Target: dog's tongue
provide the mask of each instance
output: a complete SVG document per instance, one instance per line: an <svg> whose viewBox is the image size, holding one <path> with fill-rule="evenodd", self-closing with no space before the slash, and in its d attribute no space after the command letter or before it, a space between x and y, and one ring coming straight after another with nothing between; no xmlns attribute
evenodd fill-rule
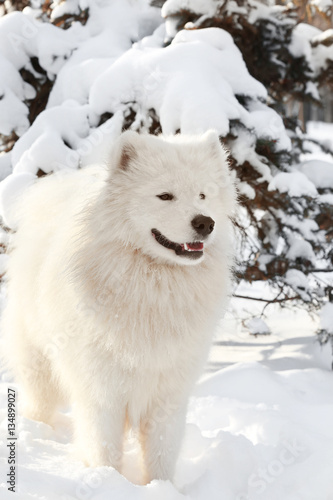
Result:
<svg viewBox="0 0 333 500"><path fill-rule="evenodd" d="M188 243L184 244L184 249L190 251L202 251L204 247L204 243L202 242L194 242L192 243Z"/></svg>

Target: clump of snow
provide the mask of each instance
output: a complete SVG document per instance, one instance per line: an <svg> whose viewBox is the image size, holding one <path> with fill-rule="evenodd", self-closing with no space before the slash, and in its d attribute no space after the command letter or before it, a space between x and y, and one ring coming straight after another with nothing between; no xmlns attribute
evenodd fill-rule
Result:
<svg viewBox="0 0 333 500"><path fill-rule="evenodd" d="M64 168L77 167L80 159L79 155L76 151L81 139L87 136L89 132L88 114L88 110L86 106L78 106L75 101L66 101L62 106L56 107L46 110L38 116L27 132L16 142L12 152L12 156L13 170L14 174L21 172L29 172L36 174L39 168L46 173Z"/></svg>
<svg viewBox="0 0 333 500"><path fill-rule="evenodd" d="M221 0L167 0L164 4L162 8L162 16L165 17L171 16L178 13L182 10L188 10L195 13L209 16L213 16L219 6L223 5L222 4Z"/></svg>
<svg viewBox="0 0 333 500"><path fill-rule="evenodd" d="M311 161L304 162L300 165L299 170L318 188L324 189L326 188L333 189L333 163L317 160L309 160Z"/></svg>
<svg viewBox="0 0 333 500"><path fill-rule="evenodd" d="M87 104L89 95L89 91L93 83L100 74L110 66L111 62L110 58L94 58L75 63L73 60L71 64L65 65L58 75L49 97L47 108L61 105L65 100L74 99L80 104Z"/></svg>
<svg viewBox="0 0 333 500"><path fill-rule="evenodd" d="M9 175L6 179L1 182L0 187L0 212L2 216L4 222L7 227L12 228L16 228L15 203L23 192L29 186L35 181L37 177L29 172L22 172L15 175Z"/></svg>
<svg viewBox="0 0 333 500"><path fill-rule="evenodd" d="M304 56L307 57L308 61L311 62L312 53L310 44L309 42L315 37L322 33L320 29L312 25L304 23L300 23L294 31L293 29L293 35L291 43L289 47L290 52L296 57L300 57Z"/></svg>
<svg viewBox="0 0 333 500"><path fill-rule="evenodd" d="M294 261L299 258L304 260L309 261L313 264L315 264L315 255L312 247L309 242L291 235L289 244L291 244L286 254L286 258Z"/></svg>
<svg viewBox="0 0 333 500"><path fill-rule="evenodd" d="M236 184L238 192L249 199L254 199L256 195L255 191L248 183L244 182L240 182L236 180Z"/></svg>
<svg viewBox="0 0 333 500"><path fill-rule="evenodd" d="M317 7L324 12L329 10L332 7L331 0L310 0L310 4L315 6Z"/></svg>
<svg viewBox="0 0 333 500"><path fill-rule="evenodd" d="M26 9L24 13L20 12L14 12L0 18L0 26L1 40L0 53L18 69L28 65L31 57L37 57L41 66L48 72L50 79L54 77L77 46L75 38L72 34L72 30L61 30L51 24L38 21L32 14L32 9Z"/></svg>
<svg viewBox="0 0 333 500"><path fill-rule="evenodd" d="M279 211L280 220L285 226L298 231L306 240L313 241L318 241L318 235L319 227L315 220L311 219L307 219L299 218L295 215L288 215L281 211Z"/></svg>
<svg viewBox="0 0 333 500"><path fill-rule="evenodd" d="M289 151L291 148L291 140L285 132L283 121L281 117L271 108L268 108L263 102L251 100L248 106L251 118L251 122L249 126L255 129L257 137L263 138L272 139L276 142L276 149Z"/></svg>
<svg viewBox="0 0 333 500"><path fill-rule="evenodd" d="M328 149L333 151L333 124L324 122L309 121L306 125L307 134L309 137L314 139L320 143ZM332 159L332 155L326 159L330 160ZM325 155L321 151L320 155ZM316 159L318 159L317 156L316 154Z"/></svg>
<svg viewBox="0 0 333 500"><path fill-rule="evenodd" d="M277 190L282 193L288 193L292 197L308 196L312 197L316 197L318 193L314 184L301 172L294 171L296 172L281 172L276 175L270 183L268 187L269 191Z"/></svg>
<svg viewBox="0 0 333 500"><path fill-rule="evenodd" d="M261 254L258 259L258 265L259 269L265 272L266 272L267 268L266 269L267 264L268 264L273 260L275 256L270 254Z"/></svg>
<svg viewBox="0 0 333 500"><path fill-rule="evenodd" d="M18 71L10 61L0 53L0 133L8 136L14 130L18 136L22 135L29 127L28 113L29 111L27 105L21 101L34 97L35 93L33 87L23 81Z"/></svg>
<svg viewBox="0 0 333 500"><path fill-rule="evenodd" d="M111 147L115 140L121 134L123 123L123 117L120 111L114 114L115 115L100 126L96 128L92 128L89 136L79 141L76 151L80 158L80 164L82 167L94 164L107 164L109 157ZM69 166L75 166L75 163Z"/></svg>
<svg viewBox="0 0 333 500"><path fill-rule="evenodd" d="M326 204L333 205L333 194L330 193L326 194L320 195L318 199L319 203L324 204Z"/></svg>
<svg viewBox="0 0 333 500"><path fill-rule="evenodd" d="M247 130L241 128L233 132L234 135L236 135L237 139L229 142L228 146L230 147L232 154L238 163L242 164L247 161L256 169L261 176L258 180L259 183L265 181L270 182L272 178L270 168L267 164L265 158L261 157L255 151L255 146L256 140L254 136Z"/></svg>
<svg viewBox="0 0 333 500"><path fill-rule="evenodd" d="M296 269L289 269L284 277L284 281L290 286L301 296L302 296L303 300L308 300L309 296L306 292L309 288L309 283L306 275L302 272Z"/></svg>
<svg viewBox="0 0 333 500"><path fill-rule="evenodd" d="M333 42L333 29L327 29L316 36L312 38L312 45L317 46L315 45L322 44L326 46L330 46Z"/></svg>
<svg viewBox="0 0 333 500"><path fill-rule="evenodd" d="M322 36L322 31L319 29L309 24L303 23L299 23L293 31L292 38L289 48L291 54L295 57L305 57L310 69L314 75L318 74L321 69L327 67L329 61L333 59L333 46L326 46L318 42L318 37Z"/></svg>
<svg viewBox="0 0 333 500"><path fill-rule="evenodd" d="M320 102L320 98L321 99L317 85L313 82L312 81L308 81L306 84L306 94L312 95L311 96L312 98Z"/></svg>
<svg viewBox="0 0 333 500"><path fill-rule="evenodd" d="M244 324L250 332L251 335L269 335L271 332L268 326L265 321L261 318L257 317L258 318L252 318L245 321Z"/></svg>
<svg viewBox="0 0 333 500"><path fill-rule="evenodd" d="M35 97L35 89L23 80L19 72L23 67L34 74L36 73L31 64L30 58L37 57L40 65L47 73L51 81L65 62L70 56L75 47L75 39L69 31L61 30L50 24L37 21L31 13L32 9L26 9L25 13L19 12L13 12L0 18L0 115L0 133L8 135L14 131L20 136L29 128L28 109L24 101Z"/></svg>

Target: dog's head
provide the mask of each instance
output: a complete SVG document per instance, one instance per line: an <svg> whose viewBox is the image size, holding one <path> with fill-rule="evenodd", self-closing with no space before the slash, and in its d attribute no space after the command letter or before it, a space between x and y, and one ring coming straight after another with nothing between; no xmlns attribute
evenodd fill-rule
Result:
<svg viewBox="0 0 333 500"><path fill-rule="evenodd" d="M205 255L205 249L218 240L223 240L228 225L227 220L234 207L235 193L228 166L227 153L220 143L216 132L211 131L199 136L187 136L183 135L159 137L127 131L121 135L115 144L111 160L111 174L108 180L108 203L112 211L112 232L126 245L130 245L155 259L187 265L201 262Z"/></svg>

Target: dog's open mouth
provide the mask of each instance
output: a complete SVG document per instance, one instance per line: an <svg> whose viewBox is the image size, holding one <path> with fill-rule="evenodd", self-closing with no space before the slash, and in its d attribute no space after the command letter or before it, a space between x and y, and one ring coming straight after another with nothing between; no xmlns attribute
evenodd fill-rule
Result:
<svg viewBox="0 0 333 500"><path fill-rule="evenodd" d="M193 259L197 259L203 256L204 244L202 241L197 241L189 243L179 243L173 242L167 239L161 232L156 229L152 229L151 232L157 242L166 248L174 251L177 255L182 256L188 257Z"/></svg>

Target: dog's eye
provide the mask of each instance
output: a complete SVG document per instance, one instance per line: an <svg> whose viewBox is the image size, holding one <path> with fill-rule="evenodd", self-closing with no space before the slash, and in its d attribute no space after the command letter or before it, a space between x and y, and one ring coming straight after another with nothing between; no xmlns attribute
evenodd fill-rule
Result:
<svg viewBox="0 0 333 500"><path fill-rule="evenodd" d="M200 193L200 199L205 199L206 197L207 196L203 193Z"/></svg>
<svg viewBox="0 0 333 500"><path fill-rule="evenodd" d="M157 197L164 201L173 200L174 196L170 193L164 193L160 195L157 195Z"/></svg>

